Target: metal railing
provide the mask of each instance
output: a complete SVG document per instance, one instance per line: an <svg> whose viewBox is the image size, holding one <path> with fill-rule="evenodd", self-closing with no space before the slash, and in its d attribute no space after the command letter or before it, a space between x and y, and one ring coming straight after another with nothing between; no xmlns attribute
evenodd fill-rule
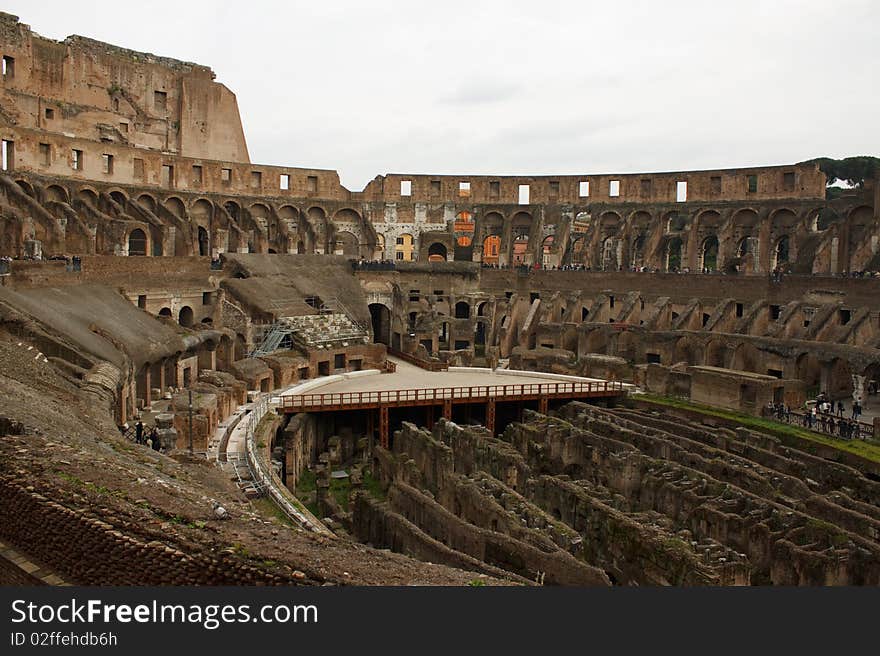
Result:
<svg viewBox="0 0 880 656"><path fill-rule="evenodd" d="M798 411L792 411L781 416L774 414L769 417L779 422L796 425L832 437L843 439L873 439L874 429L873 424L838 416L833 414L817 414L812 422L808 422L806 413ZM841 428L841 423L849 424L846 428Z"/></svg>
<svg viewBox="0 0 880 656"><path fill-rule="evenodd" d="M514 400L530 397L545 397L549 398L594 395L618 395L624 392L623 383L611 381L590 382L563 382L457 387L431 388L293 395L281 397L280 408L286 411L303 411L324 407L373 407L381 405L428 405L450 401Z"/></svg>
<svg viewBox="0 0 880 656"><path fill-rule="evenodd" d="M304 513L295 505L294 498L264 460L255 441L255 429L262 419L272 408L269 394L263 394L254 404L253 410L244 420L248 422L245 427L246 432L244 456L254 484L254 488L261 494L265 492L282 512L295 523L313 532L330 536L334 534L316 519Z"/></svg>

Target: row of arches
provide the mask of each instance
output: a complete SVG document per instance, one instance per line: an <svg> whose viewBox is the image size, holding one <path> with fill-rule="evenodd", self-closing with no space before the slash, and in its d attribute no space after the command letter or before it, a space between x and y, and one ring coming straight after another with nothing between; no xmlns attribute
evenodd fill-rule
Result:
<svg viewBox="0 0 880 656"><path fill-rule="evenodd" d="M455 256L488 264L541 264L549 267L576 263L607 270L648 265L665 271L690 267L718 270L733 259L746 260L747 270L767 270L786 262L833 272L866 267L874 257L874 209L864 202L801 201L781 207L778 203L725 208L638 208L626 213L615 207L592 205L572 209L571 219L553 218L549 223L520 208L507 212L493 207L458 209L451 227ZM15 180L21 193L43 205L47 211L43 221L22 222L30 207L24 207L20 216L4 215L4 248L20 250L25 239L43 241L43 251L116 253L139 255L208 255L223 251L305 253L336 253L354 258L415 260L419 252L432 261L452 259L451 247L437 240L423 251L417 246L422 234L415 230L399 234L387 233L397 243L387 244L386 239L364 215L365 210L341 203L279 202L256 198L200 196L176 192L163 196L151 191L93 185L46 184L21 177ZM808 235L829 231L828 238L814 239Z"/></svg>

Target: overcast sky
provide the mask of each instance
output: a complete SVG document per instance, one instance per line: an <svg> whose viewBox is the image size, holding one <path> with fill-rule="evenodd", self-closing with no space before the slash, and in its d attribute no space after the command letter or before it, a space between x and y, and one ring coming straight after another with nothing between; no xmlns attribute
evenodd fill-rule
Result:
<svg viewBox="0 0 880 656"><path fill-rule="evenodd" d="M205 64L237 95L252 162L337 169L346 187L358 191L378 173L544 174L663 171L790 163L818 156L880 155L880 2L874 0L727 2L676 1L464 2L289 0L285 2L108 1L4 0L2 10L15 14L41 35L57 39L76 33L129 48Z"/></svg>

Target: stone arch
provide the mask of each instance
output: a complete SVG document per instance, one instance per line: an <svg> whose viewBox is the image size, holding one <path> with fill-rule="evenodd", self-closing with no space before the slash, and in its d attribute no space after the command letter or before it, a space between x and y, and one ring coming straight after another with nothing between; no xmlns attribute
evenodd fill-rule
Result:
<svg viewBox="0 0 880 656"><path fill-rule="evenodd" d="M350 231L344 230L337 233L335 237L335 244L334 253L338 255L343 255L349 258L357 258L359 253L359 242L357 236Z"/></svg>
<svg viewBox="0 0 880 656"><path fill-rule="evenodd" d="M703 241L700 252L700 269L706 271L715 271L718 269L719 241L715 234L706 237Z"/></svg>
<svg viewBox="0 0 880 656"><path fill-rule="evenodd" d="M46 200L51 201L65 203L69 203L69 195L67 189L59 185L50 185L46 187Z"/></svg>
<svg viewBox="0 0 880 656"><path fill-rule="evenodd" d="M618 252L619 240L614 235L607 235L602 240L600 245L601 267L602 271L615 271L619 269Z"/></svg>
<svg viewBox="0 0 880 656"><path fill-rule="evenodd" d="M170 196L164 202L164 207L175 216L182 219L186 217L186 209L185 205L181 199L175 196Z"/></svg>
<svg viewBox="0 0 880 656"><path fill-rule="evenodd" d="M777 239L773 249L771 267L772 268L782 267L788 264L790 260L791 241L787 234L783 234Z"/></svg>
<svg viewBox="0 0 880 656"><path fill-rule="evenodd" d="M770 216L771 226L772 230L777 231L789 231L795 226L798 221L797 214L792 210L788 208L780 208L773 211Z"/></svg>
<svg viewBox="0 0 880 656"><path fill-rule="evenodd" d="M715 367L726 368L726 354L727 350L723 341L719 340L712 340L707 345L705 351L705 365Z"/></svg>
<svg viewBox="0 0 880 656"><path fill-rule="evenodd" d="M163 317L171 318L172 316L172 311L170 307L164 307L158 312L158 316Z"/></svg>
<svg viewBox="0 0 880 656"><path fill-rule="evenodd" d="M141 228L136 228L131 231L128 237L128 256L146 256L148 252L148 241L145 233Z"/></svg>
<svg viewBox="0 0 880 656"><path fill-rule="evenodd" d="M696 222L699 229L703 229L713 231L717 230L720 226L722 222L721 214L717 210L711 209L706 209L699 213L697 216Z"/></svg>
<svg viewBox="0 0 880 656"><path fill-rule="evenodd" d="M128 197L126 193L119 189L115 189L109 192L110 198L118 204L123 207L125 207L128 201Z"/></svg>
<svg viewBox="0 0 880 656"><path fill-rule="evenodd" d="M689 222L687 215L677 210L672 210L663 214L663 220L662 222L667 233L675 233L684 231L687 227Z"/></svg>
<svg viewBox="0 0 880 656"><path fill-rule="evenodd" d="M196 221L206 223L211 220L213 213L213 204L208 200L204 198L199 198L193 202L190 208L190 216Z"/></svg>
<svg viewBox="0 0 880 656"><path fill-rule="evenodd" d="M445 245L439 242L433 242L428 249L428 262L443 262L447 261L447 249Z"/></svg>
<svg viewBox="0 0 880 656"><path fill-rule="evenodd" d="M638 269L645 265L644 254L646 238L644 234L639 234L633 239L630 251L630 266L634 269Z"/></svg>
<svg viewBox="0 0 880 656"><path fill-rule="evenodd" d="M685 362L688 366L698 365L703 362L703 350L700 344L690 337L682 337L675 344L673 355L673 363Z"/></svg>
<svg viewBox="0 0 880 656"><path fill-rule="evenodd" d="M89 187L83 187L78 190L77 194L77 198L81 201L91 205L93 207L97 206L98 195L95 190Z"/></svg>
<svg viewBox="0 0 880 656"><path fill-rule="evenodd" d="M732 225L736 228L754 228L759 224L760 218L757 211L752 208L740 208L733 213L731 220Z"/></svg>
<svg viewBox="0 0 880 656"><path fill-rule="evenodd" d="M603 354L607 354L609 342L608 336L603 329L595 329L586 334L585 345L587 355L588 354L592 353Z"/></svg>
<svg viewBox="0 0 880 656"><path fill-rule="evenodd" d="M227 200L222 204L225 210L233 221L238 222L241 218L241 206L236 202L232 200Z"/></svg>
<svg viewBox="0 0 880 656"><path fill-rule="evenodd" d="M390 340L392 328L391 311L385 304L379 303L371 303L368 307L370 312L373 337L374 343L381 343L387 346L391 344Z"/></svg>
<svg viewBox="0 0 880 656"><path fill-rule="evenodd" d="M762 364L763 358L759 350L753 345L747 342L743 342L735 349L732 360L732 368L738 370L758 373L762 373Z"/></svg>
<svg viewBox="0 0 880 656"><path fill-rule="evenodd" d="M477 315L478 317L482 317L486 316L486 307L488 302L487 301L483 301L478 304L477 309Z"/></svg>
<svg viewBox="0 0 880 656"><path fill-rule="evenodd" d="M605 210L600 216L599 223L605 234L616 234L621 227L623 222L621 216L618 212L611 210Z"/></svg>
<svg viewBox="0 0 880 656"><path fill-rule="evenodd" d="M178 322L181 326L186 327L192 327L194 320L194 315L193 310L190 306L186 305L179 310L178 316Z"/></svg>
<svg viewBox="0 0 880 656"><path fill-rule="evenodd" d="M140 205L146 208L151 212L155 214L157 210L157 203L155 198L151 195L147 193L143 193L138 196L137 201Z"/></svg>
<svg viewBox="0 0 880 656"><path fill-rule="evenodd" d="M198 252L199 256L206 256L210 255L210 241L208 231L202 226L197 226L197 234Z"/></svg>
<svg viewBox="0 0 880 656"><path fill-rule="evenodd" d="M683 241L678 236L668 240L664 265L667 272L676 272L681 270L683 259Z"/></svg>
<svg viewBox="0 0 880 656"><path fill-rule="evenodd" d="M542 266L545 268L554 268L560 265L559 247L554 235L549 235L544 238L541 246L542 260Z"/></svg>
<svg viewBox="0 0 880 656"><path fill-rule="evenodd" d="M470 317L470 305L465 301L457 301L454 307L454 314L455 318L463 318L465 319Z"/></svg>
<svg viewBox="0 0 880 656"><path fill-rule="evenodd" d="M16 179L15 182L22 190L25 194L32 198L37 198L32 184L26 180L22 179Z"/></svg>
<svg viewBox="0 0 880 656"><path fill-rule="evenodd" d="M328 246L327 241L329 234L326 211L321 206L313 206L307 209L306 216L307 220L311 229L314 234L314 250L320 253L324 253Z"/></svg>
<svg viewBox="0 0 880 656"><path fill-rule="evenodd" d="M585 234L577 234L572 240L569 245L567 259L569 264L577 266L585 266L589 265L589 240Z"/></svg>

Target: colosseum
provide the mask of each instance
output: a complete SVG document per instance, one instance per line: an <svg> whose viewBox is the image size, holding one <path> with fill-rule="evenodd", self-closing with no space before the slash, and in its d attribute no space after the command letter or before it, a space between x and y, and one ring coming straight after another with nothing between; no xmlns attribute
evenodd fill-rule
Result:
<svg viewBox="0 0 880 656"><path fill-rule="evenodd" d="M880 168L851 188L834 190L826 160L763 167L652 173L522 176L379 174L359 192L344 188L336 171L251 164L235 95L205 66L130 50L77 35L58 42L41 36L14 16L0 13L0 138L0 583L36 585L722 585L880 585Z"/></svg>

